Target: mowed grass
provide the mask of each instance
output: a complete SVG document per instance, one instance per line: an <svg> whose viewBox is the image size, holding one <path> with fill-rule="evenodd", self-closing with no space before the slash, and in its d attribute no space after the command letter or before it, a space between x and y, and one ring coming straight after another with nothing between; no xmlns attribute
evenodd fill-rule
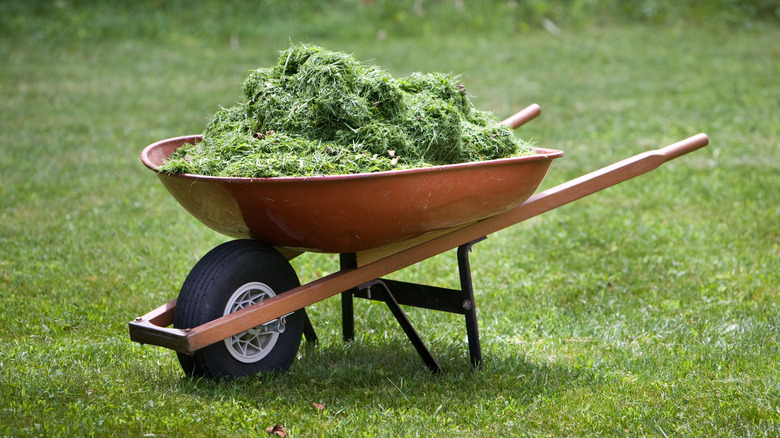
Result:
<svg viewBox="0 0 780 438"><path fill-rule="evenodd" d="M4 33L0 44L0 350L0 436L264 436L266 428L281 424L290 436L572 435L769 436L780 435L780 380L778 342L780 319L780 97L780 30L774 24L669 26L625 24L564 28L556 35L536 27L523 33L395 32L384 21L343 32L324 21L312 27L268 20L250 32L253 17L186 10L191 27L170 8L137 16L101 14L90 25L89 7L37 15L21 6L2 23L23 33ZM460 73L476 105L505 117L533 101L542 105L543 115L517 132L541 146L565 150L542 186L547 188L632 155L705 131L712 138L710 146L645 175L492 235L473 249L472 260L485 365L480 373L470 371L462 318L410 308L409 315L448 374L431 376L383 305L356 302L357 341L341 343L338 299L318 303L308 309L321 340L318 348L303 347L289 373L219 382L185 379L172 351L131 343L126 322L175 297L190 267L209 249L226 240L191 218L139 162L141 148L159 139L200 132L218 107L234 105L248 70L272 63L291 41L314 43L377 63L396 76L420 70ZM455 255L449 252L392 275L396 278L445 286L457 285ZM293 261L303 282L338 269L335 256L306 254ZM224 23L246 25L235 34ZM344 20L344 11L322 19Z"/></svg>

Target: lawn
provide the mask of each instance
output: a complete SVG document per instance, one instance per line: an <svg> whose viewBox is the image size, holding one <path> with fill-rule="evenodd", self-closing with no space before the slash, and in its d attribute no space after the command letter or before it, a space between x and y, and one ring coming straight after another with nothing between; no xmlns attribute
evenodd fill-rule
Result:
<svg viewBox="0 0 780 438"><path fill-rule="evenodd" d="M538 5L528 22L501 19L481 8L474 16L435 8L417 11L410 2L351 10L347 0L308 10L295 0L273 14L237 3L212 2L200 7L146 1L120 7L78 2L8 2L0 7L0 361L0 436L264 436L267 428L280 424L290 436L597 436L780 436L780 145L780 28L776 19L710 13L714 20L664 19L666 11L621 19L568 14ZM518 135L567 154L553 164L543 190L627 157L706 131L711 145L648 174L494 234L474 248L472 263L485 364L480 373L470 371L462 318L409 308L409 316L447 372L443 377L430 375L384 305L357 302L355 342L342 343L339 299L326 300L308 308L321 342L317 348L303 346L289 373L220 381L187 379L171 351L130 342L126 322L175 297L189 270L209 249L226 240L189 216L139 161L142 147L163 138L199 133L215 110L235 104L248 70L268 65L292 42L307 42L354 54L400 76L416 71L459 73L475 105L503 117L533 102L541 104L543 115L517 131ZM393 278L453 287L458 283L454 254L449 252L394 274ZM302 282L338 269L335 255L306 254L292 261Z"/></svg>

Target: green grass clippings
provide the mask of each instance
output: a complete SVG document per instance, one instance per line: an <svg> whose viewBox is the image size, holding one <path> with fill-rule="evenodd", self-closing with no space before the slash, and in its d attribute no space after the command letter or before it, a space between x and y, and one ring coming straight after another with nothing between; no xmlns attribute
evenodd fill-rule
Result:
<svg viewBox="0 0 780 438"><path fill-rule="evenodd" d="M243 83L243 100L233 107L219 110L208 125L199 144L183 146L173 153L162 169L167 172L236 177L305 176L372 172L502 158L532 153L529 144L515 138L510 128L501 124L491 113L477 110L470 101L463 85L452 75L437 73L415 73L399 80L377 67L364 65L350 55L301 43L281 52L277 65L252 71Z"/></svg>

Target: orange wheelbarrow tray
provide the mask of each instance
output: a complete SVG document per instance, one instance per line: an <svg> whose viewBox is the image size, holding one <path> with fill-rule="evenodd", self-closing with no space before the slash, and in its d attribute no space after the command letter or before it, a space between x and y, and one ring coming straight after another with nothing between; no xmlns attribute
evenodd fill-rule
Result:
<svg viewBox="0 0 780 438"><path fill-rule="evenodd" d="M534 195L554 160L564 155L562 151L539 148L531 156L366 174L271 178L232 178L160 173L158 168L178 146L199 141L199 136L178 137L154 143L143 150L142 162L156 173L165 187L186 210L210 228L237 239L219 246L203 257L188 275L178 298L128 323L131 339L136 342L176 350L185 373L197 376L236 376L271 370L285 370L292 364L303 334L308 341L317 339L304 307L342 293L343 329L346 341L354 336L352 297L385 301L428 367L435 372L443 372L409 322L400 306L409 305L465 315L471 362L476 368L482 363L468 256L472 245L492 233L657 168L665 162L707 145L707 135L699 134L663 148L645 152ZM382 277L457 247L461 287L460 291L394 281ZM341 270L300 286L288 260L306 251L340 254ZM533 105L502 122L516 128L540 114L539 106Z"/></svg>

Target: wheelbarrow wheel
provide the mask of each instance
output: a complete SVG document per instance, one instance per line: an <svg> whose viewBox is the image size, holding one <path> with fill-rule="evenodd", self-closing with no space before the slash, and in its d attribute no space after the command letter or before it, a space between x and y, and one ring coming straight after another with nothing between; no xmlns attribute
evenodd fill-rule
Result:
<svg viewBox="0 0 780 438"><path fill-rule="evenodd" d="M186 278L179 294L173 323L175 328L193 328L289 290L300 285L295 271L285 258L271 246L257 240L235 240L217 246L198 261ZM179 362L187 375L194 377L225 377L244 376L270 371L286 371L291 366L300 345L306 313L302 309L279 319L236 335L196 351L193 355L178 353Z"/></svg>

